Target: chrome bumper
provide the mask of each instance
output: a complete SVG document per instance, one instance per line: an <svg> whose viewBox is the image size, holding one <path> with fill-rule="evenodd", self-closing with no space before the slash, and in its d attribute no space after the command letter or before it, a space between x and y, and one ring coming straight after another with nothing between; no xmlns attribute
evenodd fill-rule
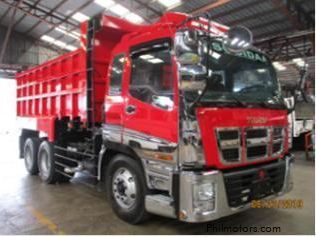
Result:
<svg viewBox="0 0 316 237"><path fill-rule="evenodd" d="M178 208L175 208L174 203L171 199L161 198L160 195L152 195L146 196L146 209L151 213L173 218L177 218L185 222L205 222L221 218L222 217L231 215L248 209L251 207L251 203L235 208L229 207L225 186L223 173L220 171L208 171L204 172L186 171L182 171L179 178L180 180ZM196 204L194 200L196 186L203 184L208 184L212 183L214 187L214 199L212 199L213 205L210 206L214 209L208 211L204 211L200 209L196 209ZM274 194L263 199L271 199L282 195L290 191L293 187L293 183L291 171L291 167L294 160L294 155L288 155L284 157L285 161L285 178L281 192ZM175 209L179 209L178 213L176 213Z"/></svg>

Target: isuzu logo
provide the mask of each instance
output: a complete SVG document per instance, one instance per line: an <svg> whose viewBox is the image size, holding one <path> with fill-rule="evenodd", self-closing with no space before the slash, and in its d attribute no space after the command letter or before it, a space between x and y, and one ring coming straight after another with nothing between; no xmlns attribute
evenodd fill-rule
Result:
<svg viewBox="0 0 316 237"><path fill-rule="evenodd" d="M267 122L268 120L268 118L266 117L247 117L247 120L249 124L262 124Z"/></svg>

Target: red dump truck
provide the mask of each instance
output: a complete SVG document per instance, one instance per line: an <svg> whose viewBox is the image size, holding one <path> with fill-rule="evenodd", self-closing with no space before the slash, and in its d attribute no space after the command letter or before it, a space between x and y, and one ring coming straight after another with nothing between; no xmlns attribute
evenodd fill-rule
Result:
<svg viewBox="0 0 316 237"><path fill-rule="evenodd" d="M118 18L102 15L81 24L81 48L17 74L17 114L21 129L20 142L20 157L24 158L27 171L32 175L39 175L45 183L51 184L70 180L76 172L87 171L100 182L104 182L108 199L115 213L125 221L135 224L145 220L150 213L178 219L187 222L204 222L220 218L249 208L254 200L277 197L292 189L291 166L294 157L288 152L288 133L287 110L281 95L275 71L267 56L251 45L252 34L244 27L228 27L212 21L209 16L190 16L178 13L167 13L153 25L135 25Z"/></svg>

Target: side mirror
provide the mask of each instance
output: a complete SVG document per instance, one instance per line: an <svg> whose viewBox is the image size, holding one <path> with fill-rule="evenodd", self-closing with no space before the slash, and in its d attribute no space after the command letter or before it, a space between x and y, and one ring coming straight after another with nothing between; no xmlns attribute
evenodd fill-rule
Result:
<svg viewBox="0 0 316 237"><path fill-rule="evenodd" d="M189 30L188 30L184 32L184 43L189 46L193 46L197 45L198 38L197 31Z"/></svg>
<svg viewBox="0 0 316 237"><path fill-rule="evenodd" d="M200 42L199 37L197 31L193 30L185 30L177 33L175 41L175 52L177 60L179 64L180 69L179 70L182 75L190 75L194 76L199 75L203 75L206 73L206 69L201 64L202 60L200 50Z"/></svg>
<svg viewBox="0 0 316 237"><path fill-rule="evenodd" d="M224 42L224 47L230 52L234 53L238 53L246 50L252 45L253 41L253 37L251 32L248 28L241 26L236 26L229 29L225 38L224 39L223 44Z"/></svg>

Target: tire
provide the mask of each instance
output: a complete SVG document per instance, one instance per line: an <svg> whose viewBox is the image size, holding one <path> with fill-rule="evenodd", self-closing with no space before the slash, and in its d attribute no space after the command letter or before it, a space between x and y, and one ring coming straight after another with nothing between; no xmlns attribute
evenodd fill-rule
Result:
<svg viewBox="0 0 316 237"><path fill-rule="evenodd" d="M62 182L66 182L70 180L70 177L67 177L57 172L58 167L56 166L55 161L54 150L53 146L50 142L46 141L43 141L40 146L39 148L38 155L38 163L39 173L42 180L43 181L48 184L53 184L57 182L61 183Z"/></svg>
<svg viewBox="0 0 316 237"><path fill-rule="evenodd" d="M141 165L135 160L122 154L117 155L112 159L107 167L105 180L106 186L106 191L107 197L110 202L112 208L118 217L127 222L131 224L138 224L148 219L149 215L145 208L145 197L149 191L146 184ZM124 200L120 199L124 197Z"/></svg>
<svg viewBox="0 0 316 237"><path fill-rule="evenodd" d="M24 150L24 159L25 167L29 174L32 175L37 175L39 171L38 169L38 165L37 158L38 150L40 142L40 139L36 138L28 138L25 142L23 152Z"/></svg>

